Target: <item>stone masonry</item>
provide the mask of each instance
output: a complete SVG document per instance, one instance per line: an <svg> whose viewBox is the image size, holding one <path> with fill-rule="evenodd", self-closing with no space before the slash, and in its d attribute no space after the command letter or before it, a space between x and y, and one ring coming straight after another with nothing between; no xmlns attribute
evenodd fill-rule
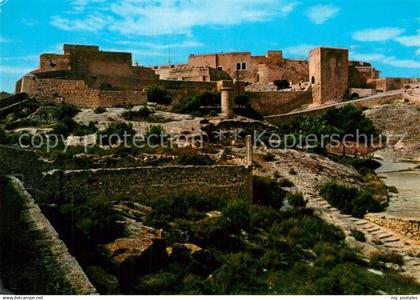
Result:
<svg viewBox="0 0 420 300"><path fill-rule="evenodd" d="M309 66L309 79L312 86L313 105L321 105L327 102L332 101L338 102L342 100L346 93L348 88L349 68L348 51L347 49L327 48L320 47L322 48L317 48L310 51Z"/></svg>
<svg viewBox="0 0 420 300"><path fill-rule="evenodd" d="M160 198L180 196L187 194L195 194L205 197L221 197L227 199L237 198L252 201L252 169L244 166L226 165L217 165L215 166L176 166L154 167L142 167L107 169L73 170L69 171L54 170L45 174L42 185L46 187L44 197L53 197L62 201L73 198L90 196L102 196L106 198L126 198L134 201L149 198Z"/></svg>
<svg viewBox="0 0 420 300"><path fill-rule="evenodd" d="M66 246L50 223L43 214L41 210L32 197L25 189L22 183L16 178L12 177L11 182L14 189L22 202L21 218L19 224L24 227L34 246L38 258L37 265L42 266L42 270L38 269L33 271L44 272L49 277L50 282L42 284L50 286L54 286L57 291L72 295L87 295L98 294L94 286L93 286L75 258L70 254ZM39 293L49 293L52 291L42 289L39 285Z"/></svg>

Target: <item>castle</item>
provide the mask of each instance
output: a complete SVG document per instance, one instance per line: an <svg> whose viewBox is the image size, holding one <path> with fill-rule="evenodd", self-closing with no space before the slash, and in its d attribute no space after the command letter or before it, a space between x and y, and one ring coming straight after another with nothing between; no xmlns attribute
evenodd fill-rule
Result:
<svg viewBox="0 0 420 300"><path fill-rule="evenodd" d="M323 47L310 50L309 59L285 59L281 51L268 51L266 56L254 56L249 52L240 52L200 55L190 55L187 64L149 67L133 65L132 53L101 51L98 46L64 45L64 54L41 54L39 68L27 74L16 83L16 93L24 92L31 96L55 103L72 103L81 107L108 107L124 104L133 104L138 105L147 103L147 89L154 85L159 85L169 90L174 100L183 98L204 90L220 90L224 85L216 82L230 80L242 87L252 83L267 84L280 79L299 84L304 83L309 85L304 96L293 89L273 94L256 95L260 103L266 97L275 98L274 105L282 105L289 101L306 98L309 92L313 105L321 105L327 102L341 101L345 98L369 96L377 91L384 91L401 88L409 80L398 78L379 78L379 72L368 63L349 61L348 49L329 48ZM232 89L240 92L244 89Z"/></svg>

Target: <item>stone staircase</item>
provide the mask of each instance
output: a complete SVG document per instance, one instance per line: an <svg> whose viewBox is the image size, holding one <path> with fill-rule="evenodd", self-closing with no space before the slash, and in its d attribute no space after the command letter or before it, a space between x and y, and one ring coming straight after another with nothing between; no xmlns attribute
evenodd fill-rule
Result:
<svg viewBox="0 0 420 300"><path fill-rule="evenodd" d="M343 214L337 209L333 207L324 199L311 193L306 198L310 200L307 206L321 213L321 217L326 221L339 227L347 233L351 230L357 230L363 232L365 235L367 242L382 252L392 252L401 255L405 265L399 271L414 278L420 283L420 258L416 252L419 252L416 242L405 237L386 228L364 219L355 218L350 215Z"/></svg>

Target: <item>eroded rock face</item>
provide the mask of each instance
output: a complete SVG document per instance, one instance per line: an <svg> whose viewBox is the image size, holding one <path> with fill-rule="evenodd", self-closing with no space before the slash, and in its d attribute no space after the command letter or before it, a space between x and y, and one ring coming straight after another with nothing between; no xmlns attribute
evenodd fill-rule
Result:
<svg viewBox="0 0 420 300"><path fill-rule="evenodd" d="M102 254L109 263L114 272L119 278L122 290L126 293L130 293L130 288L134 286L135 279L140 276L148 273L156 271L162 267L167 261L166 245L162 237L162 230L157 230L143 225L137 222L129 222L127 226L128 237L118 239L111 243L102 246Z"/></svg>

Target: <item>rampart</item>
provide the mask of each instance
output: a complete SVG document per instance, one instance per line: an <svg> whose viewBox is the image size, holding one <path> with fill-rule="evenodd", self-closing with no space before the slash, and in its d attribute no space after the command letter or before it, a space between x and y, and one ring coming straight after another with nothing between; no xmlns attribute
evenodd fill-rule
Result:
<svg viewBox="0 0 420 300"><path fill-rule="evenodd" d="M252 108L261 115L265 115L280 114L289 112L295 109L300 107L305 104L310 104L312 101L311 93L307 91L275 91L271 92L254 92L250 93L250 103Z"/></svg>
<svg viewBox="0 0 420 300"><path fill-rule="evenodd" d="M195 194L205 197L220 197L228 199L236 198L248 200L252 200L252 169L244 166L166 166L164 167L137 167L131 168L76 170L68 171L54 170L45 174L42 184L49 193L48 197L53 197L61 201L78 197L95 196L102 196L109 199L126 198L135 201L150 198L160 198L180 196L188 194Z"/></svg>
<svg viewBox="0 0 420 300"><path fill-rule="evenodd" d="M16 148L12 146L0 145L0 175L11 175L19 178L23 180L28 187L36 186L38 183L38 179L42 177L42 171L43 163L41 162L33 151L25 150L20 148Z"/></svg>
<svg viewBox="0 0 420 300"><path fill-rule="evenodd" d="M32 197L25 189L22 183L16 177L10 177L10 185L15 195L14 200L18 199L18 203L11 203L12 199L8 199L1 194L0 198L2 210L2 221L12 222L16 226L11 230L17 235L17 239L11 238L8 239L6 246L2 251L14 251L13 256L23 255L22 253L28 252L28 254L22 257L20 261L6 261L3 263L10 264L15 263L23 265L19 266L10 265L2 272L7 272L7 276L5 279L5 285L14 284L19 286L19 283L7 282L11 280L25 280L21 287L24 293L39 294L89 295L97 294L96 290L93 286L75 258L71 256L66 246L50 223L43 214L41 210ZM7 232L3 232L2 237L7 239ZM17 218L17 220L7 220L11 217ZM8 274L8 271L15 271L16 273ZM18 274L20 271L25 273Z"/></svg>
<svg viewBox="0 0 420 300"><path fill-rule="evenodd" d="M416 78L392 78L388 77L386 78L380 78L368 80L367 83L370 88L375 89L378 91L385 92L392 90L402 89L406 85L412 84L415 83L420 83L420 79Z"/></svg>
<svg viewBox="0 0 420 300"><path fill-rule="evenodd" d="M70 103L83 108L108 107L127 104L142 105L147 103L147 87L132 87L119 90L109 89L98 89L89 87L84 80L44 78L38 78L35 76L28 76L23 79L22 84L27 92L32 96L41 99L45 102L62 103ZM159 80L155 84L168 89L173 99L177 100L182 98L191 96L199 92L206 90L214 91L217 90L217 82L172 81Z"/></svg>

